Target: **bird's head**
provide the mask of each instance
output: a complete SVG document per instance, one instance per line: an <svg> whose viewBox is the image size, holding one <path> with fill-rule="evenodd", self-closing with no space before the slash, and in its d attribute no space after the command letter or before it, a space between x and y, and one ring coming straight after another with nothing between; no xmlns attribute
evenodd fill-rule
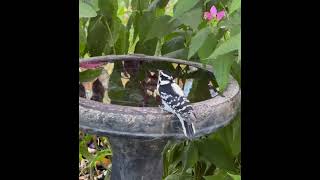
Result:
<svg viewBox="0 0 320 180"><path fill-rule="evenodd" d="M161 85L167 84L172 82L174 78L173 77L168 71L164 70L159 70L158 83Z"/></svg>

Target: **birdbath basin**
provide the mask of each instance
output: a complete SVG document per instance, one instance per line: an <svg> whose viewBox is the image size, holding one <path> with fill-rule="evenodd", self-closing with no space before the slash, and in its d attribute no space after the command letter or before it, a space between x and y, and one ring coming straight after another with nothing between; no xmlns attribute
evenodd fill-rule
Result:
<svg viewBox="0 0 320 180"><path fill-rule="evenodd" d="M138 106L113 103L107 104L79 97L79 128L87 133L96 134L102 136L108 136L113 154L112 159L112 167L111 180L161 180L163 171L162 158L162 152L168 140L172 139L184 141L185 137L176 117L170 113L164 112L157 106L140 105ZM196 131L195 137L198 137L209 134L226 125L236 116L240 106L240 88L236 80L230 75L230 80L228 85L222 94L196 102L191 102L198 120L194 124ZM204 66L199 63L170 58L139 55L110 55L108 56L94 57L80 60L80 64L122 62L156 63L161 62L180 64L213 74L212 66ZM201 97L201 92L197 94ZM140 76L136 74L136 77Z"/></svg>

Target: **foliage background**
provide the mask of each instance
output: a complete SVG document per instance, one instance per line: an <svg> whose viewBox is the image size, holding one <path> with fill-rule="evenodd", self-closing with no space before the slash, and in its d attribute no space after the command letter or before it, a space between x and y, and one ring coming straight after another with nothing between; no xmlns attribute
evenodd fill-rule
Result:
<svg viewBox="0 0 320 180"><path fill-rule="evenodd" d="M219 91L223 91L229 82L229 74L233 75L241 85L241 45L241 0L136 0L79 0L79 58L98 56L112 54L128 54L137 53L149 55L170 57L189 60L212 65L214 69L214 74L219 86ZM241 152L240 148L241 142L240 113L229 125L208 136L192 142L169 142L163 153L164 161L164 172L163 179L169 180L178 179L203 179L208 180L231 179L241 179ZM98 174L97 165L103 165L108 173L104 173L105 180L109 177L112 154L106 137L99 137L84 135L80 133L80 147L79 158L80 164L86 160L82 165L80 175L87 173L92 178ZM226 16L219 22L208 22L203 19L203 13L210 10L212 5L226 12ZM91 141L95 146L97 151L93 153L88 153L88 145ZM95 142L98 137L99 143Z"/></svg>

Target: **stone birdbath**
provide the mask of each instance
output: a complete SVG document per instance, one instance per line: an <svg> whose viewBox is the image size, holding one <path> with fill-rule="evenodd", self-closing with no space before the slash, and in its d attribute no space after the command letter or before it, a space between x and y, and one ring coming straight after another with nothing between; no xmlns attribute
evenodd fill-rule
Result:
<svg viewBox="0 0 320 180"><path fill-rule="evenodd" d="M159 107L138 107L114 104L107 104L79 97L79 123L80 129L88 133L104 136L108 136L113 154L112 159L112 165L111 180L161 180L163 171L162 156L162 152L169 139L181 140L185 139L181 128L175 128L174 123L178 120L171 114L161 111ZM223 94L199 102L191 103L198 118L195 124L197 138L198 137L212 133L228 124L236 115L240 107L240 88L236 80L230 75L230 81ZM204 67L202 64L194 62L170 58L140 55L110 55L105 56L81 59L79 63L107 63L121 61L138 62L166 62L187 65L209 72L213 72L211 66Z"/></svg>

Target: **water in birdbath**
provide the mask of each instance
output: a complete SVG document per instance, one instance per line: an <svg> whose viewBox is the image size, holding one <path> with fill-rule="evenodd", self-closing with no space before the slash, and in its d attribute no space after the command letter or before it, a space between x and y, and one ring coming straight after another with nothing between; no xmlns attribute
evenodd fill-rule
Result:
<svg viewBox="0 0 320 180"><path fill-rule="evenodd" d="M169 62L156 62L134 61L115 61L117 62L100 65L96 67L91 65L86 65L84 69L82 67L80 73L79 96L104 103L109 104L114 104L130 106L145 107L157 107L160 103L160 99L157 93L156 89L158 78L158 70L166 70L172 74L176 82L184 92L185 96L189 99L191 103L202 101L218 95L217 90L217 84L213 74L205 70L186 65L176 64Z"/></svg>

